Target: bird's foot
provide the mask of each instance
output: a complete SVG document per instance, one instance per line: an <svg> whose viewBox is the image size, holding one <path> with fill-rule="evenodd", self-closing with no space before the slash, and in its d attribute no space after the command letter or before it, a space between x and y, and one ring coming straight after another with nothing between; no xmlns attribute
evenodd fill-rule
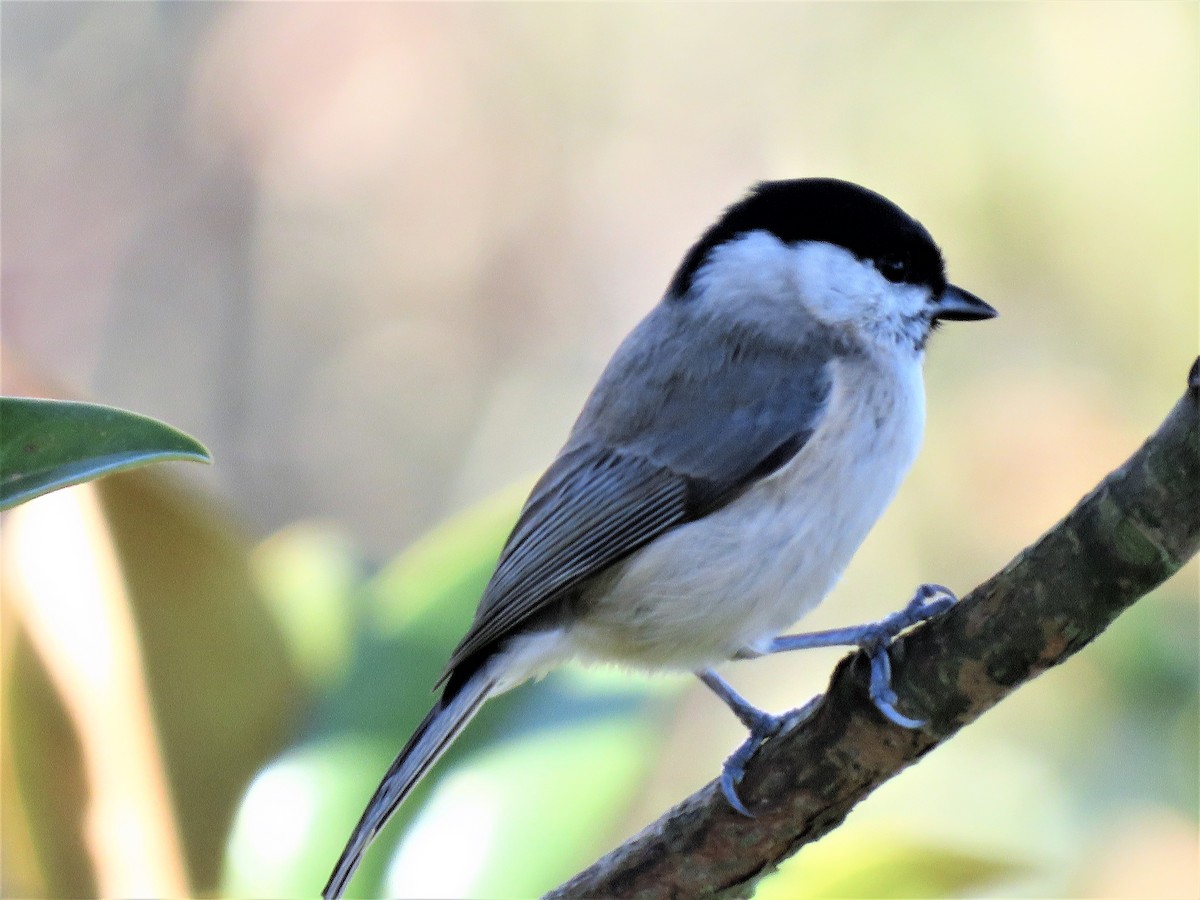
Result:
<svg viewBox="0 0 1200 900"><path fill-rule="evenodd" d="M895 707L898 699L891 682L890 645L902 632L947 610L957 602L957 597L942 585L926 584L920 587L905 608L868 627L859 645L868 655L871 665L870 697L881 713L892 722L907 729L915 729L923 726L926 721L905 716Z"/></svg>
<svg viewBox="0 0 1200 900"><path fill-rule="evenodd" d="M754 814L744 805L737 792L737 787L745 775L745 767L761 746L769 740L795 727L810 717L822 695L818 695L801 707L777 716L758 710L752 720L743 719L751 731L745 742L724 762L719 786L727 801L734 810L747 817L754 818Z"/></svg>

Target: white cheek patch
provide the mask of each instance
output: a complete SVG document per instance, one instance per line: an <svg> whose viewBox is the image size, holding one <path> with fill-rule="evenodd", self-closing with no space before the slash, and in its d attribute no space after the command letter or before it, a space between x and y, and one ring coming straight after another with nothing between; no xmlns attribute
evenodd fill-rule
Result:
<svg viewBox="0 0 1200 900"><path fill-rule="evenodd" d="M827 243L810 242L796 245L792 250L796 282L806 304L815 316L828 324L854 327L888 341L920 342L929 327L922 314L929 300L929 291L922 286L888 281L870 262L858 259L847 250Z"/></svg>
<svg viewBox="0 0 1200 900"><path fill-rule="evenodd" d="M847 250L827 243L807 242L796 245L792 255L796 284L810 310L821 320L831 324L859 322L863 314L881 303L885 293L887 283L871 264L858 259Z"/></svg>
<svg viewBox="0 0 1200 900"><path fill-rule="evenodd" d="M930 301L930 293L928 289L918 285L900 284L889 284L889 299L895 316L901 319L906 320L922 316Z"/></svg>

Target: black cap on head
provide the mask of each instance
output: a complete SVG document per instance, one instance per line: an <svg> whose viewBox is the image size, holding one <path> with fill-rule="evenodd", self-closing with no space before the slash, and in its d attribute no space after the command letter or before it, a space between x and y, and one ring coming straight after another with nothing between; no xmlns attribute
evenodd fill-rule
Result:
<svg viewBox="0 0 1200 900"><path fill-rule="evenodd" d="M849 182L827 177L760 182L742 199L729 208L688 252L669 285L669 293L682 297L691 287L693 277L713 248L745 233L761 230L771 233L784 242L821 241L840 246L861 259L871 261L890 281L926 285L939 292L945 287L944 264L939 249L924 227L885 197Z"/></svg>

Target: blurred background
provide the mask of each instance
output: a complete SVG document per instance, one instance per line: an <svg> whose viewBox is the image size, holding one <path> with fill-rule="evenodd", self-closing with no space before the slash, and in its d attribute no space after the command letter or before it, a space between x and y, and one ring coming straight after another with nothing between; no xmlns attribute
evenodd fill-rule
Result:
<svg viewBox="0 0 1200 900"><path fill-rule="evenodd" d="M5 896L313 896L379 777L431 701L429 687L467 622L524 492L561 443L585 394L621 337L656 301L683 252L723 207L757 179L830 174L875 188L918 217L943 245L952 278L1003 311L994 323L939 331L928 358L929 427L922 458L835 593L804 627L857 623L899 608L923 580L967 591L1035 539L1140 444L1178 397L1198 344L1200 101L1195 3L1060 4L5 4L2 11L3 392L94 399L162 418L204 440L218 463L121 475L24 505L4 520L2 886ZM1195 897L1199 891L1200 628L1194 563L1062 668L1048 673L861 804L843 827L764 881L759 897ZM570 670L493 702L375 845L352 891L360 895L525 898L550 888L710 780L743 736L739 724L691 679ZM782 711L820 691L839 652L818 651L730 666L726 674L757 704Z"/></svg>

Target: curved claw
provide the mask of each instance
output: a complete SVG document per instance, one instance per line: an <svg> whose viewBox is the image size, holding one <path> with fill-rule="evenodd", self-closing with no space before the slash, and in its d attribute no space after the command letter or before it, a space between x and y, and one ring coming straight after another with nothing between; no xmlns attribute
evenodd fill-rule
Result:
<svg viewBox="0 0 1200 900"><path fill-rule="evenodd" d="M873 695L873 700L877 709L888 719L899 726L909 730L913 730L923 727L927 720L910 718L899 712L894 705L894 692L891 699Z"/></svg>
<svg viewBox="0 0 1200 900"><path fill-rule="evenodd" d="M894 704L899 700L891 685L891 668L887 645L877 645L869 650L871 663L870 696L876 707L884 716L897 725L910 730L920 728L926 724L925 720L910 718L899 712Z"/></svg>
<svg viewBox="0 0 1200 900"><path fill-rule="evenodd" d="M743 803L737 793L737 786L745 775L745 766L757 751L767 740L790 730L809 718L818 706L823 695L817 694L803 706L781 715L775 716L756 710L759 714L754 720L749 736L737 750L727 758L723 766L720 784L722 792L730 806L741 815L751 818L756 817Z"/></svg>
<svg viewBox="0 0 1200 900"><path fill-rule="evenodd" d="M747 818L755 818L754 814L743 804L737 794L736 785L744 775L744 769L738 767L736 772L727 760L720 779L720 784L722 792L730 806L736 811Z"/></svg>
<svg viewBox="0 0 1200 900"><path fill-rule="evenodd" d="M751 730L750 734L740 747L728 757L724 764L720 781L722 792L732 808L746 817L755 818L741 800L737 793L737 784L744 778L746 764L767 739L779 731L784 719L763 713Z"/></svg>

